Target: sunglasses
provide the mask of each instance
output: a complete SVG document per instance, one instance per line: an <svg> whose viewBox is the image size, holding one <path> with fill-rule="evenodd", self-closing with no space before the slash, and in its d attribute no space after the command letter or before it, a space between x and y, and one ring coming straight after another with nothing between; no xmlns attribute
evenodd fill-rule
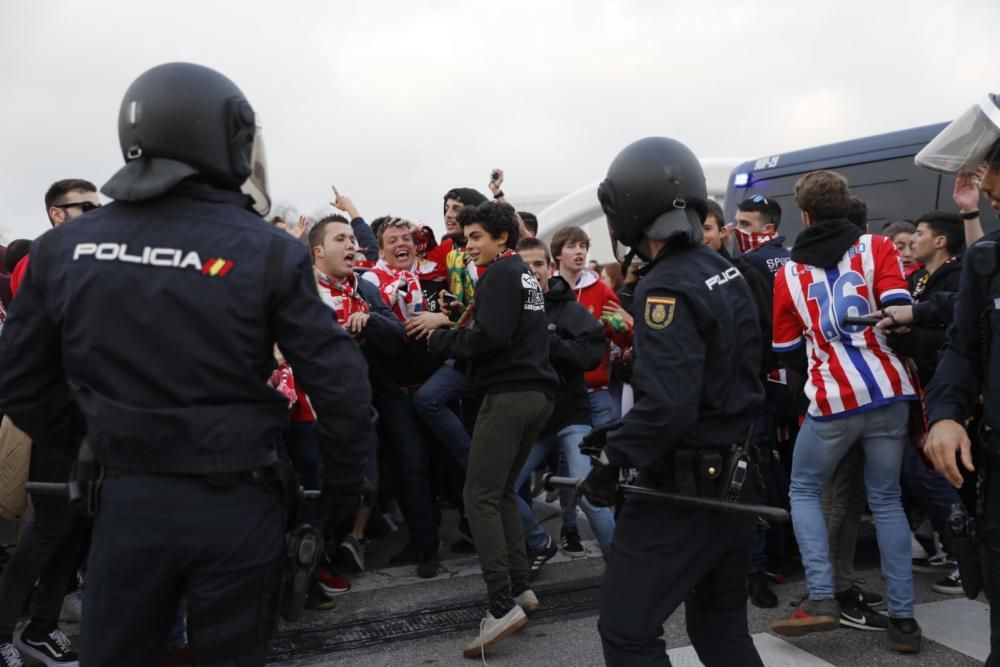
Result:
<svg viewBox="0 0 1000 667"><path fill-rule="evenodd" d="M763 203L767 205L770 205L769 199L762 195L758 194L750 198L750 201L757 203Z"/></svg>
<svg viewBox="0 0 1000 667"><path fill-rule="evenodd" d="M81 202L76 202L53 206L65 210L66 209L79 206L84 214L101 207L101 204L95 204L89 201L85 201Z"/></svg>

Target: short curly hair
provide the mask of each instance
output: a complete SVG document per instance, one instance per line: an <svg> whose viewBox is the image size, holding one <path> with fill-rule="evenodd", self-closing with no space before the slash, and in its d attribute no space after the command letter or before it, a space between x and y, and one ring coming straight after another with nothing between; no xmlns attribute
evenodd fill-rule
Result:
<svg viewBox="0 0 1000 667"><path fill-rule="evenodd" d="M458 222L464 228L473 224L479 224L495 239L499 239L503 232L507 232L508 236L505 247L511 249L516 247L520 237L519 226L515 210L511 205L493 201L489 201L476 206L465 206L458 216Z"/></svg>
<svg viewBox="0 0 1000 667"><path fill-rule="evenodd" d="M840 174L832 171L820 170L807 173L798 180L794 187L794 197L798 206L803 212L807 213L816 221L845 218L851 203L851 197L846 178Z"/></svg>

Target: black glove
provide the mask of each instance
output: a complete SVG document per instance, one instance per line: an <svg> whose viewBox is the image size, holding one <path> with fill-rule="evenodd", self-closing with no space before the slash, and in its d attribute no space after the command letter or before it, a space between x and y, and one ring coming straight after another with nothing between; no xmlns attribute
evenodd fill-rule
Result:
<svg viewBox="0 0 1000 667"><path fill-rule="evenodd" d="M619 468L594 461L591 471L578 488L578 492L588 498L592 505L599 507L608 507L615 504L618 494Z"/></svg>
<svg viewBox="0 0 1000 667"><path fill-rule="evenodd" d="M622 425L622 419L609 422L594 429L584 437L579 445L580 452L589 457L596 462L601 458L601 454L607 442L608 434Z"/></svg>

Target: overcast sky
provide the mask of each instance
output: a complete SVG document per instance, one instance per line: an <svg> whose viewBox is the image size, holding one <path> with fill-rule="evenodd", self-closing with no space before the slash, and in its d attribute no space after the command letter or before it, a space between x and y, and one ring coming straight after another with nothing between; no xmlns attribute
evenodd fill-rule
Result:
<svg viewBox="0 0 1000 667"><path fill-rule="evenodd" d="M485 191L491 167L504 168L508 195L568 192L600 178L618 149L641 136L666 135L685 141L700 157L752 157L950 119L986 92L1000 90L1000 3L996 0L773 2L543 0L487 3L476 1L256 2L245 0L188 2L0 0L0 239L32 238L47 228L42 195L52 180L80 176L101 185L121 164L116 122L120 100L131 81L149 67L168 61L192 61L218 69L238 83L260 115L267 141L273 198L311 214L327 205L331 182L351 196L367 218L390 213L440 226L442 194L451 187L470 186Z"/></svg>

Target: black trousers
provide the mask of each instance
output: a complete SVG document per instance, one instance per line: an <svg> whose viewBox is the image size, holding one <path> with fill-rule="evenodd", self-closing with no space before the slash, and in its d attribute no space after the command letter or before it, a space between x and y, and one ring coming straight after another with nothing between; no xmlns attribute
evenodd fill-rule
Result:
<svg viewBox="0 0 1000 667"><path fill-rule="evenodd" d="M115 477L104 482L89 561L80 642L81 665L92 667L144 667L161 663L170 629L183 596L188 610L188 634L195 665L265 665L266 643L271 634L285 524L283 504L279 491L249 481L218 489L199 479L161 476Z"/></svg>
<svg viewBox="0 0 1000 667"><path fill-rule="evenodd" d="M32 600L31 615L35 619L57 623L68 587L75 573L80 554L91 527L90 520L72 513L64 496L33 495L32 499L34 512L31 523L18 545L6 569L0 591L0 639L11 636L22 609L37 580L38 585Z"/></svg>
<svg viewBox="0 0 1000 667"><path fill-rule="evenodd" d="M687 633L701 661L707 667L763 667L749 633L746 612L748 557L754 530L754 519L716 512L681 509L656 500L631 497L626 500L618 518L601 590L599 629L606 663L615 667L670 665L662 638L664 622L682 602L686 603Z"/></svg>

